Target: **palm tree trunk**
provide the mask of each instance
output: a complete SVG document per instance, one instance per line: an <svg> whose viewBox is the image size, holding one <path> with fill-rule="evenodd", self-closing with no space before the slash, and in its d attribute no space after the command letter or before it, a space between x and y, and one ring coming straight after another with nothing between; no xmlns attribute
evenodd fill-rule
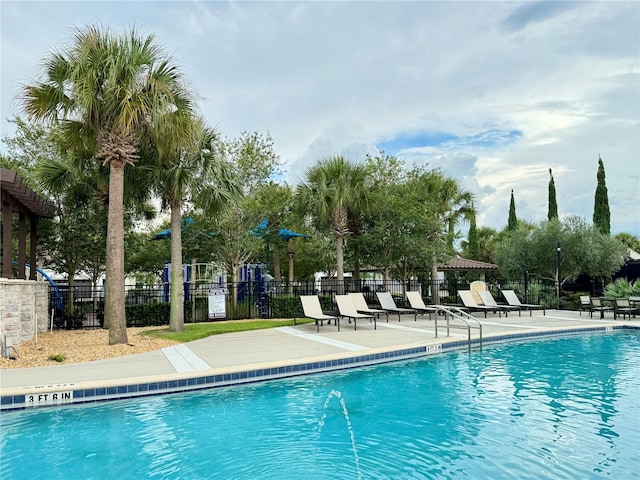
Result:
<svg viewBox="0 0 640 480"><path fill-rule="evenodd" d="M68 263L67 274L67 288L68 288L67 292L68 296L67 300L66 311L65 313L72 316L74 307L74 282L76 270L74 263Z"/></svg>
<svg viewBox="0 0 640 480"><path fill-rule="evenodd" d="M360 287L361 283L360 281L361 279L361 273L360 269L361 265L360 260L359 248L356 243L356 245L354 248L354 264L353 279L356 284ZM358 289L359 292L359 288Z"/></svg>
<svg viewBox="0 0 640 480"><path fill-rule="evenodd" d="M237 305L238 285L238 277L239 279L238 270L238 262L234 261L232 265L231 277L232 285L232 302L234 306Z"/></svg>
<svg viewBox="0 0 640 480"><path fill-rule="evenodd" d="M435 255L432 261L431 278L432 302L435 306L440 304L439 290L437 265Z"/></svg>
<svg viewBox="0 0 640 480"><path fill-rule="evenodd" d="M340 236L336 236L336 267L338 286L338 294L344 294L344 237Z"/></svg>
<svg viewBox="0 0 640 480"><path fill-rule="evenodd" d="M171 204L171 253L170 306L170 321L169 330L173 332L179 332L184 331L184 296L182 258L181 225L181 207L179 202Z"/></svg>
<svg viewBox="0 0 640 480"><path fill-rule="evenodd" d="M128 343L126 324L125 301L124 262L124 232L123 209L124 183L124 172L125 164L121 162L110 162L108 218L107 231L106 260L106 294L105 317L109 323L109 345Z"/></svg>

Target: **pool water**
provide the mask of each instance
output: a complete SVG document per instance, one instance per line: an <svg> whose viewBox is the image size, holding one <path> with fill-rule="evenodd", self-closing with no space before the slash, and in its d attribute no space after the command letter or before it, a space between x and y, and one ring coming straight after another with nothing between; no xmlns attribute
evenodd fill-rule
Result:
<svg viewBox="0 0 640 480"><path fill-rule="evenodd" d="M424 359L271 382L122 401L2 413L0 421L0 479L117 479L160 478L203 479L539 479L638 478L640 433L640 335L627 331L488 346L482 351L447 354Z"/></svg>

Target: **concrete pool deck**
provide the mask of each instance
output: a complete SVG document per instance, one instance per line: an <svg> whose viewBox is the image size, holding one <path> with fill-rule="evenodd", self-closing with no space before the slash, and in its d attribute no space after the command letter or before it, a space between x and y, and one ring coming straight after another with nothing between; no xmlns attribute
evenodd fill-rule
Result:
<svg viewBox="0 0 640 480"><path fill-rule="evenodd" d="M434 322L426 314L414 320L413 315L404 315L400 322L392 315L387 323L383 317L377 321L377 331L369 320L359 320L356 332L346 319L340 322L340 332L334 324L321 326L319 334L314 323L294 326L219 335L146 353L84 363L44 367L0 370L0 409L9 410L76 403L83 403L211 388L361 366L436 354L455 349L466 348L467 332L460 329L451 330L447 337L442 316L438 320L438 338L435 337ZM475 317L482 323L484 343L514 340L530 337L588 331L605 331L629 328L640 329L640 317L614 320L609 316L602 319L572 311L547 310L546 315L539 311L523 312L520 317L515 311L508 316L476 313ZM473 348L477 348L478 330L472 330Z"/></svg>

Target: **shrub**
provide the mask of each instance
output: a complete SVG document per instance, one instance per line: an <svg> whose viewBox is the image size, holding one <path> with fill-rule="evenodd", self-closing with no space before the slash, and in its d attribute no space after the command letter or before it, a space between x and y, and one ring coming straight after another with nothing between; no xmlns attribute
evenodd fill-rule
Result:
<svg viewBox="0 0 640 480"><path fill-rule="evenodd" d="M247 319L251 318L251 303L248 301L237 302L235 305L230 298L226 298L226 319Z"/></svg>
<svg viewBox="0 0 640 480"><path fill-rule="evenodd" d="M619 278L614 282L608 285L605 290L605 296L613 298L626 298L632 296L640 296L640 281L638 280L631 282L623 278Z"/></svg>
<svg viewBox="0 0 640 480"><path fill-rule="evenodd" d="M184 302L184 323L196 323L202 321L208 321L208 298L204 297L191 297L195 299L195 312L196 318L194 318L194 307L193 309L194 300L190 299L190 300ZM167 322L170 320L167 318Z"/></svg>
<svg viewBox="0 0 640 480"><path fill-rule="evenodd" d="M80 311L82 310L75 308L72 314L68 314L61 310L56 309L54 316L54 324L56 328L63 329L82 329L84 325L85 315Z"/></svg>
<svg viewBox="0 0 640 480"><path fill-rule="evenodd" d="M126 318L128 327L160 326L169 324L170 312L170 303L159 303L137 304L126 305Z"/></svg>
<svg viewBox="0 0 640 480"><path fill-rule="evenodd" d="M329 311L335 309L333 302L332 296L330 295L321 295L320 294L319 299L323 312Z"/></svg>
<svg viewBox="0 0 640 480"><path fill-rule="evenodd" d="M52 361L60 362L60 363L64 362L66 358L65 355L61 354L53 354L48 356L48 359Z"/></svg>
<svg viewBox="0 0 640 480"><path fill-rule="evenodd" d="M279 297L270 297L271 311L273 318L286 318L303 317L303 312L299 296L279 296Z"/></svg>
<svg viewBox="0 0 640 480"><path fill-rule="evenodd" d="M567 310L579 310L581 305L580 296L585 295L590 295L586 292L577 292L561 297L561 308Z"/></svg>

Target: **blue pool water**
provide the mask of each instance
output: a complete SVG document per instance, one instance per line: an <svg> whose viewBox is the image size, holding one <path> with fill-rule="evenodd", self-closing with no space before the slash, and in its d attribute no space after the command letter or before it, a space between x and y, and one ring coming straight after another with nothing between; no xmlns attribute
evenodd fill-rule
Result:
<svg viewBox="0 0 640 480"><path fill-rule="evenodd" d="M223 479L539 479L638 478L640 460L640 335L630 332L604 334L575 336L487 347L482 351L450 354L413 361L284 380L190 393L97 404L2 413L0 423L0 479L136 479L140 478Z"/></svg>

